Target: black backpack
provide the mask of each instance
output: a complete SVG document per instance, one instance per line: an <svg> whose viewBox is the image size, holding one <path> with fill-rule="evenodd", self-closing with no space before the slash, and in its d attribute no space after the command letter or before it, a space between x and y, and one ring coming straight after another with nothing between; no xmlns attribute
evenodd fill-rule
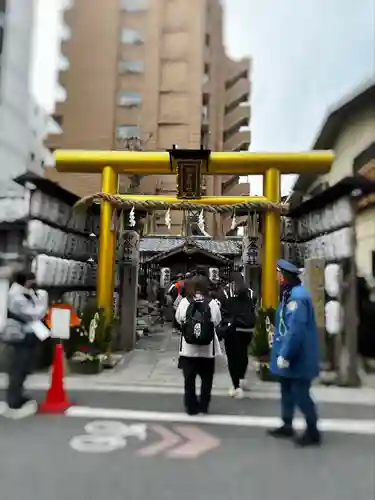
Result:
<svg viewBox="0 0 375 500"><path fill-rule="evenodd" d="M182 334L187 344L191 344L200 346L209 345L214 340L215 330L212 320L211 311L209 304L211 300L205 300L201 301L191 301L186 312L186 318L182 328Z"/></svg>

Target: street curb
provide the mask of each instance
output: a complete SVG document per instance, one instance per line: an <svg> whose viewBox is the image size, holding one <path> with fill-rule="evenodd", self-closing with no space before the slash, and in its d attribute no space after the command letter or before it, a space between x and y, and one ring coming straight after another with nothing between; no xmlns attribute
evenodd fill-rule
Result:
<svg viewBox="0 0 375 500"><path fill-rule="evenodd" d="M67 391L77 392L110 393L123 393L173 395L183 395L183 385L148 385L140 383L126 384L87 378L67 377L65 381L65 387ZM330 404L354 405L375 407L375 390L370 388L363 388L353 389L349 388L327 387L316 386L312 388L314 396L318 403ZM280 397L278 384L272 383L265 384L257 384L251 387L249 392L245 394L246 399L261 400L278 400ZM43 377L39 376L31 377L27 382L25 387L29 390L44 391L48 389L50 384L49 375ZM213 390L213 396L228 397L228 390L218 388ZM8 384L5 376L0 375L0 390L4 390Z"/></svg>

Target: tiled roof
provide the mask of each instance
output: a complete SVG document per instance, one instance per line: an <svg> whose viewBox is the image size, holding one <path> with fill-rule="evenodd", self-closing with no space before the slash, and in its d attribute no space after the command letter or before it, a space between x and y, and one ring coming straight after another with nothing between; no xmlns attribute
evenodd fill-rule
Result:
<svg viewBox="0 0 375 500"><path fill-rule="evenodd" d="M188 238L188 240L194 243L198 247L209 252L221 255L239 255L242 251L242 238L234 238L222 240L216 240L206 237L195 237L197 236ZM184 244L186 240L185 238L177 236L151 236L142 238L140 242L140 252L145 253L164 253Z"/></svg>

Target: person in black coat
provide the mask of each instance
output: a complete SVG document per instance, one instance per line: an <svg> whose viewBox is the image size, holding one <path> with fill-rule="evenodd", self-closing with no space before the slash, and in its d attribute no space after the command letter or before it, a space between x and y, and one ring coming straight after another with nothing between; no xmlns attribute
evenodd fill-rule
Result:
<svg viewBox="0 0 375 500"><path fill-rule="evenodd" d="M357 298L358 304L357 306L359 322L358 327L358 353L365 358L370 358L375 359L375 303L370 300L370 290L365 278L361 277L357 277Z"/></svg>
<svg viewBox="0 0 375 500"><path fill-rule="evenodd" d="M243 276L240 272L233 272L230 283L224 287L220 296L219 300L221 304L222 322L219 332L224 339L225 351L226 351L228 367L233 386L230 390L230 396L240 399L244 396L243 391L247 389L247 385L245 379L248 366L248 350L252 339L253 331L255 324L255 297L253 292L250 288L246 286Z"/></svg>

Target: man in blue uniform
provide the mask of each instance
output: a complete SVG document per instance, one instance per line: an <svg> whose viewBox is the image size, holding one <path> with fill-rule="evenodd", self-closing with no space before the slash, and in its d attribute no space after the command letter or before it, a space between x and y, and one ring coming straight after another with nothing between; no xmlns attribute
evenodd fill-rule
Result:
<svg viewBox="0 0 375 500"><path fill-rule="evenodd" d="M295 438L296 444L302 446L320 445L321 441L321 436L317 426L318 417L315 404L311 397L310 392L312 383L319 373L319 342L312 300L308 291L303 287L299 278L299 269L290 262L280 259L277 263L278 279L282 292L281 301L276 312L275 329L271 352L271 359L270 368L271 372L279 377L281 388L281 406L283 425L269 432L273 437L286 438ZM296 437L293 428L293 419L296 407L300 410L306 421L306 430L302 436Z"/></svg>

